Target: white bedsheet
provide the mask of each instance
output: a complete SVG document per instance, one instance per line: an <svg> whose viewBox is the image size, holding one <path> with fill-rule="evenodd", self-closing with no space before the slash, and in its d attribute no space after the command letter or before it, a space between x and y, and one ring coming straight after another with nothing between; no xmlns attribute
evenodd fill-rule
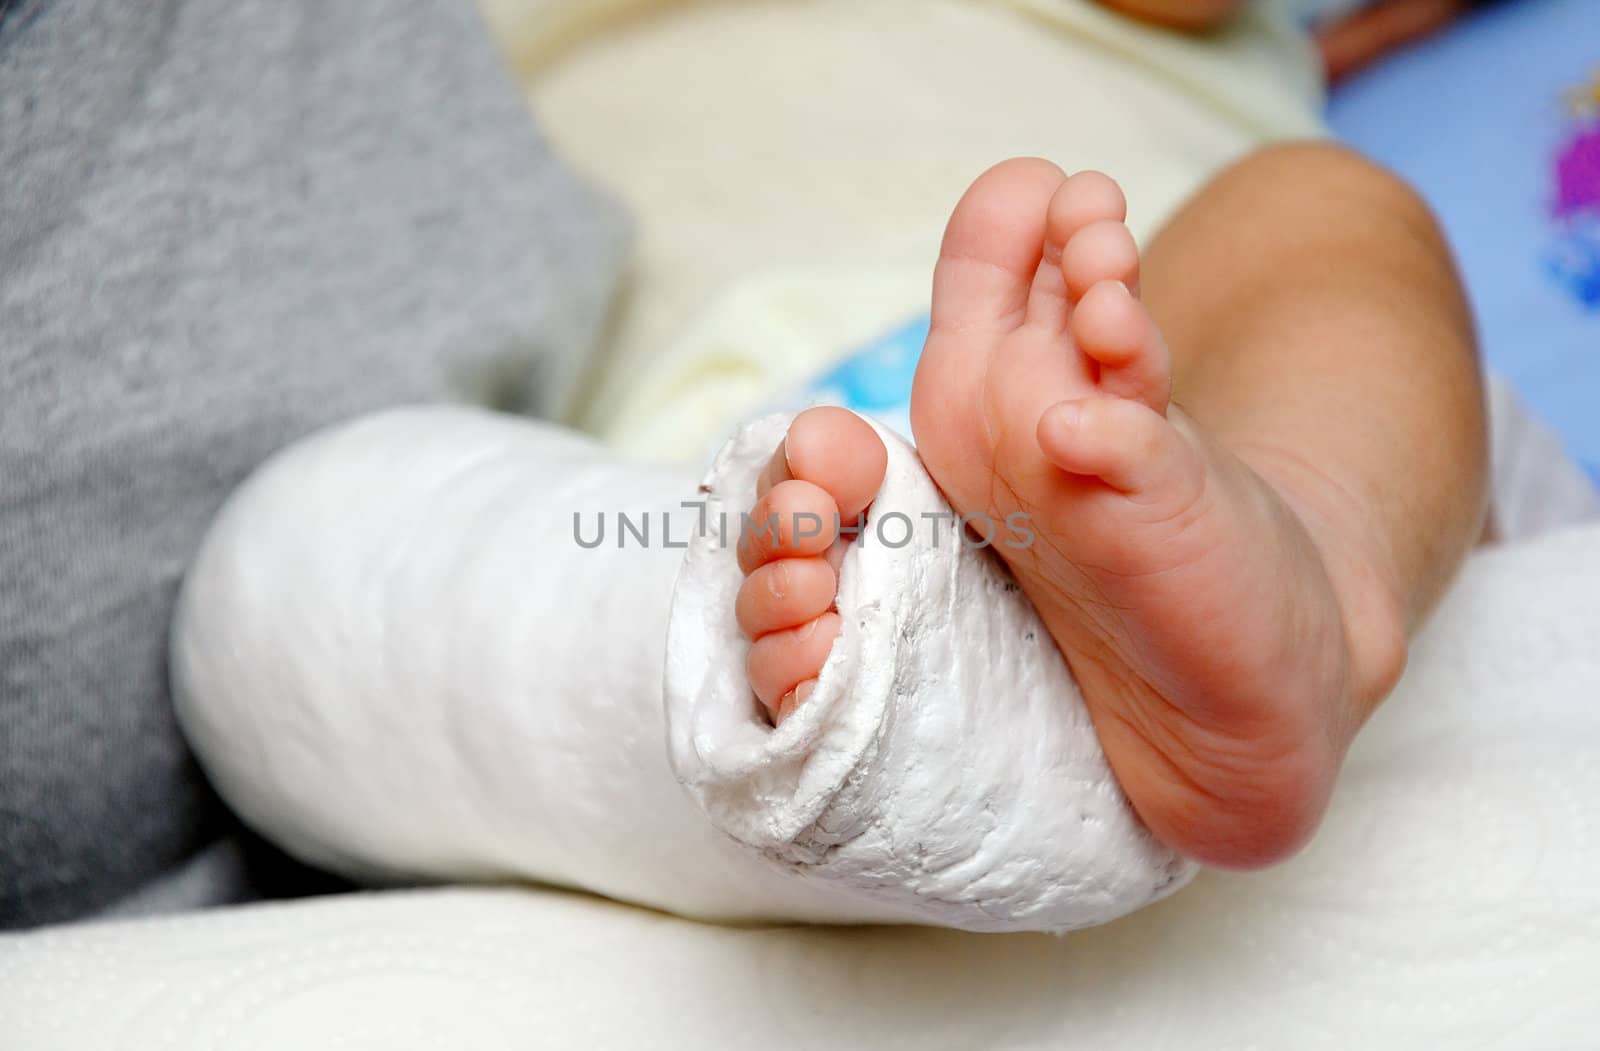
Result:
<svg viewBox="0 0 1600 1051"><path fill-rule="evenodd" d="M1204 873L1180 895L1110 926L1065 936L986 936L908 928L743 930L705 925L569 894L505 889L376 894L0 937L0 1045L11 1051L135 1048L863 1047L1322 1048L1542 1048L1595 1046L1600 1025L1600 811L1600 526L1478 554L1415 651L1405 682L1357 743L1325 827L1303 856L1253 876Z"/></svg>

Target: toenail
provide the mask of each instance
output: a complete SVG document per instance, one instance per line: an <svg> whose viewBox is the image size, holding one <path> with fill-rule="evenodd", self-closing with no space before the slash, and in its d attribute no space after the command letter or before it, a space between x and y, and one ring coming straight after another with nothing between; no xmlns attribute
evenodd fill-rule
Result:
<svg viewBox="0 0 1600 1051"><path fill-rule="evenodd" d="M767 573L769 592L774 599L782 600L789 592L789 570L785 561L779 561L770 565Z"/></svg>
<svg viewBox="0 0 1600 1051"><path fill-rule="evenodd" d="M1060 402L1049 411L1059 425L1071 429L1076 429L1082 421L1083 411L1081 406L1072 402Z"/></svg>
<svg viewBox="0 0 1600 1051"><path fill-rule="evenodd" d="M776 721L781 722L785 719L810 695L816 684L816 679L803 682L787 693L778 701L776 712Z"/></svg>

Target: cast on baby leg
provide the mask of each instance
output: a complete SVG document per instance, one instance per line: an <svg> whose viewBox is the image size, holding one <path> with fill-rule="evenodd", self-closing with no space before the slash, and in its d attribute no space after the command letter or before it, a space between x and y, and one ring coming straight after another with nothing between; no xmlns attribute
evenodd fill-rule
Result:
<svg viewBox="0 0 1600 1051"><path fill-rule="evenodd" d="M725 446L701 485L703 526L690 543L677 582L667 639L666 711L673 770L716 828L808 882L934 922L975 930L1066 930L1104 921L1177 890L1194 869L1142 826L1114 779L1062 654L1007 569L964 529L907 441L884 426L834 408L753 420ZM854 530L820 526L834 508L852 517L870 497L870 511ZM790 642L779 625L799 620L805 637ZM788 563L777 596L765 571ZM762 645L777 634L783 649Z"/></svg>
<svg viewBox="0 0 1600 1051"><path fill-rule="evenodd" d="M172 668L179 719L213 782L250 825L296 856L367 882L524 879L569 886L700 918L739 921L930 923L979 930L1063 930L1106 921L1178 889L1193 869L1150 836L1117 789L1061 656L1003 568L942 530L937 544L852 543L835 570L814 558L841 633L809 696L776 729L752 700L736 607L743 582L735 524L792 421L767 418L740 431L699 490L693 474L633 463L552 426L482 411L437 407L379 413L304 439L266 464L229 500L187 576L173 631ZM877 438L877 506L885 517L950 514L914 453L900 438ZM812 476L803 439L788 459L795 475ZM853 506L839 475L828 500Z"/></svg>

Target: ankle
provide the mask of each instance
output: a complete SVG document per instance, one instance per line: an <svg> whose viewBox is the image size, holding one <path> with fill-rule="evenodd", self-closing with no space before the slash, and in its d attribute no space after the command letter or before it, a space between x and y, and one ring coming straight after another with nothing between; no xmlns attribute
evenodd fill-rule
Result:
<svg viewBox="0 0 1600 1051"><path fill-rule="evenodd" d="M1320 469L1293 454L1258 448L1240 456L1272 488L1301 523L1317 552L1338 605L1349 672L1345 692L1349 738L1396 685L1406 665L1409 640L1409 609L1402 583L1383 537L1371 524L1378 518L1351 490Z"/></svg>
<svg viewBox="0 0 1600 1051"><path fill-rule="evenodd" d="M1339 604L1351 674L1347 691L1348 735L1352 736L1398 683L1408 660L1409 636L1405 607L1397 592L1374 562L1352 552L1341 554L1333 543L1317 542Z"/></svg>

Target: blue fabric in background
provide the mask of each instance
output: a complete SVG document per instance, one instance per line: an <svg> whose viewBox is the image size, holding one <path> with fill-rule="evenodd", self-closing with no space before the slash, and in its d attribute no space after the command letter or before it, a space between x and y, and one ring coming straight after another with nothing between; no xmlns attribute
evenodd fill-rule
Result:
<svg viewBox="0 0 1600 1051"><path fill-rule="evenodd" d="M1400 173L1426 196L1439 215L1459 256L1479 321L1485 356L1491 369L1508 379L1538 415L1561 433L1569 449L1600 482L1600 197L1600 107L1600 0L1512 0L1481 11L1448 32L1393 57L1334 92L1328 119L1345 141ZM1557 173L1565 157L1565 196Z"/></svg>

